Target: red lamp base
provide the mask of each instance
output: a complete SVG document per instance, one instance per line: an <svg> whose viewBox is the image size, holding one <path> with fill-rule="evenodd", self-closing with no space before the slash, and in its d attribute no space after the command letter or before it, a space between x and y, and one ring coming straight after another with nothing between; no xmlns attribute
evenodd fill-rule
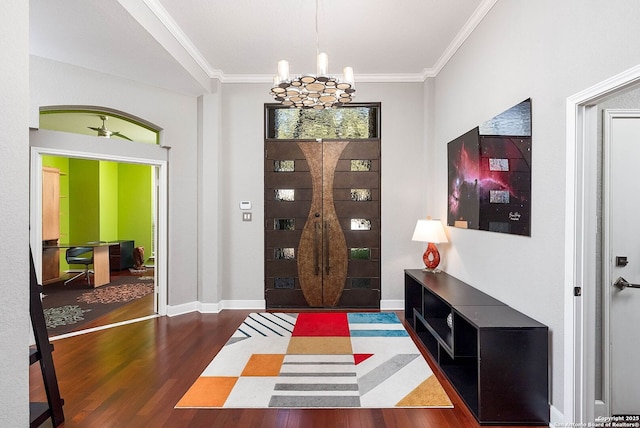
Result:
<svg viewBox="0 0 640 428"><path fill-rule="evenodd" d="M438 250L434 243L428 243L428 247L423 255L423 261L425 265L427 270L434 272L438 272L437 267L440 262L440 255Z"/></svg>

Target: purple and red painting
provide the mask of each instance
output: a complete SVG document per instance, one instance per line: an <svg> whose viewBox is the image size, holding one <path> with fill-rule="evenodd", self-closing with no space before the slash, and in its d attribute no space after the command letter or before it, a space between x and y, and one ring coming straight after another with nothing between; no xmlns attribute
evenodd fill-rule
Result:
<svg viewBox="0 0 640 428"><path fill-rule="evenodd" d="M508 133L530 135L498 135L499 130L496 126L496 120L499 116L453 140L448 145L448 225L458 227L530 236L531 188L531 164L530 99L517 106L522 110L522 104L526 103L524 110L528 107L528 125L515 131L511 128ZM492 136L486 132L496 132Z"/></svg>

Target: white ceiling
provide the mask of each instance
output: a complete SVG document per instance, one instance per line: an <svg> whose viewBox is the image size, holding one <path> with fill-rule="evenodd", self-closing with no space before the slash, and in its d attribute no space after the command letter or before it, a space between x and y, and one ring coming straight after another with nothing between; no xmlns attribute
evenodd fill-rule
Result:
<svg viewBox="0 0 640 428"><path fill-rule="evenodd" d="M279 59L288 59L292 74L315 71L316 36L315 0L119 0L115 1L59 0L30 0L30 53L39 56L189 94L196 95L209 92L213 78L226 82L271 82ZM320 50L329 53L329 73L340 74L343 66L353 66L357 82L420 81L437 73L497 0L319 0L318 37Z"/></svg>

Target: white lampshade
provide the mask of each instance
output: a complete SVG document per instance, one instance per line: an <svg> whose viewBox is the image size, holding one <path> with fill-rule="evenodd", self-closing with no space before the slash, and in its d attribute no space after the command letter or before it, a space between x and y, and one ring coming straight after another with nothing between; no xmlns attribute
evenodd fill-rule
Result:
<svg viewBox="0 0 640 428"><path fill-rule="evenodd" d="M412 240L416 241L434 243L447 243L448 240L441 222L440 220L428 219L419 219L417 222L413 235Z"/></svg>

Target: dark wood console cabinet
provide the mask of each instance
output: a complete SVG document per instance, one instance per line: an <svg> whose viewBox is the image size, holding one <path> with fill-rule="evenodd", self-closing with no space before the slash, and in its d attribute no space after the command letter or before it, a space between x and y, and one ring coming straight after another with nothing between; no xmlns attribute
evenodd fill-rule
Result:
<svg viewBox="0 0 640 428"><path fill-rule="evenodd" d="M419 338L479 422L484 425L549 425L548 327L538 322L465 283L443 272L436 274L419 269L405 270L405 318L411 325Z"/></svg>

